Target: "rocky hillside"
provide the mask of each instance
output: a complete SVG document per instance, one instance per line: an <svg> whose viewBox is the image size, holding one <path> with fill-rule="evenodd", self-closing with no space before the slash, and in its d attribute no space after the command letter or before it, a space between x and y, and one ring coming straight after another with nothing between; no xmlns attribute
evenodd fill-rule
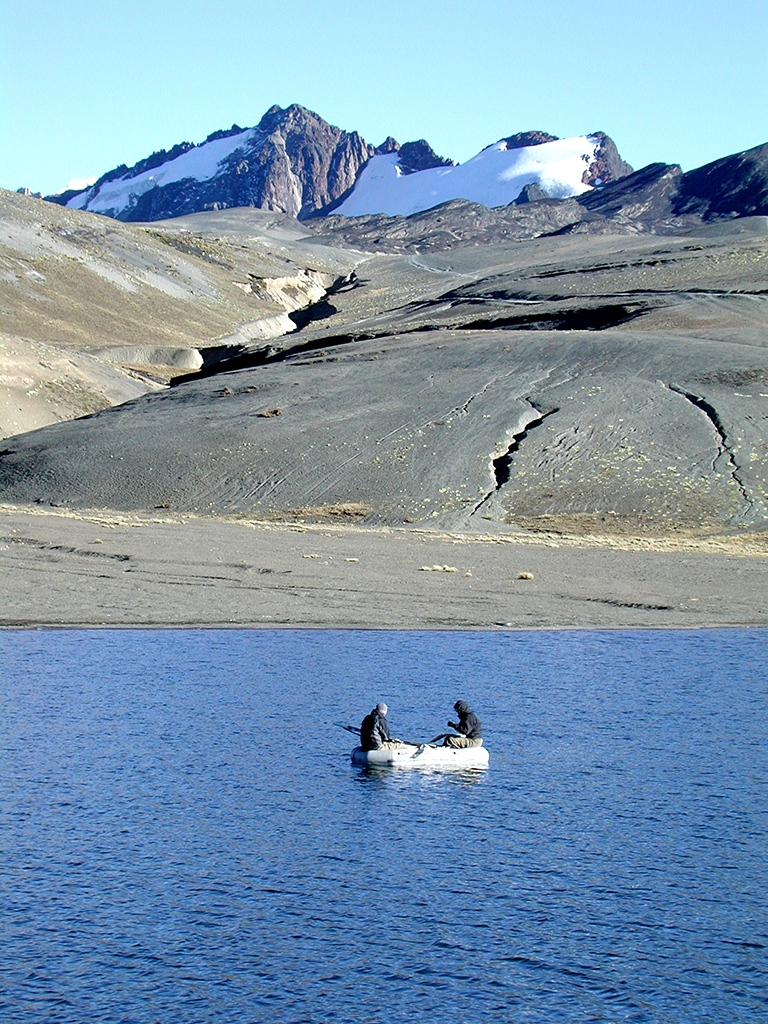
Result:
<svg viewBox="0 0 768 1024"><path fill-rule="evenodd" d="M181 384L91 416L4 440L0 454L0 501L15 503L185 512L278 519L352 519L379 525L425 524L445 528L609 533L705 533L768 526L768 363L766 359L766 225L763 218L700 226L677 236L574 234L453 246L448 209L444 252L366 255L349 278L312 306L273 350L230 341L230 352ZM208 217L218 259L248 244L250 210L195 215L176 238L182 246L206 248ZM284 242L285 256L298 261L308 241Z"/></svg>
<svg viewBox="0 0 768 1024"><path fill-rule="evenodd" d="M208 222L193 236L183 222L157 223L148 229L53 205L31 197L0 191L0 437L90 413L156 388L173 375L194 370L210 358L209 352L263 345L296 329L290 315L322 299L332 283L348 274L362 257L303 243L311 234L290 218L247 208L237 211L240 236L234 245L226 239L225 214L208 214Z"/></svg>
<svg viewBox="0 0 768 1024"><path fill-rule="evenodd" d="M708 220L768 214L768 143L747 151L726 157L684 174L672 203L677 214L695 213Z"/></svg>

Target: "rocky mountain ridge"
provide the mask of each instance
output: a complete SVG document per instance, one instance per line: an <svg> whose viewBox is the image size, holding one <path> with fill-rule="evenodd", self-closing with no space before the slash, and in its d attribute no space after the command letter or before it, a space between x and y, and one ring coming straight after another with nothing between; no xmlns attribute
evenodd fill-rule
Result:
<svg viewBox="0 0 768 1024"><path fill-rule="evenodd" d="M454 162L438 155L424 139L401 144L390 136L376 149L356 132L347 132L332 125L313 112L295 103L285 109L273 105L254 128L245 129L235 124L229 129L212 133L198 147L187 141L153 154L130 167L122 164L102 175L93 185L46 198L67 207L104 214L123 221L147 222L209 210L248 206L285 213L302 219L329 213L353 191L363 170L374 157L397 154L398 175L409 176L439 168L454 168ZM587 147L581 180L585 186L601 185L631 172L608 137L603 132L593 133L594 146ZM503 150L523 149L561 140L542 132L526 132L503 140L495 146ZM516 199L513 186L504 202Z"/></svg>
<svg viewBox="0 0 768 1024"><path fill-rule="evenodd" d="M387 217L387 210L358 210L347 202L377 158L396 156L397 178L412 179L424 172L456 168L455 162L438 155L424 139L401 144L391 136L375 148L358 134L333 127L312 111L295 104L285 109L273 105L252 130L235 125L212 133L198 147L187 141L153 154L129 168L122 164L101 176L92 186L45 198L57 204L106 215L123 221L148 222L210 210L250 207L283 213L305 220L340 213L346 217ZM579 184L566 194L548 189L542 178L532 174L508 201L486 201L474 194L447 196L451 202L471 202L496 211L489 220L525 220L525 237L560 230L598 232L609 229L627 232L678 230L692 216L697 222L768 215L768 144L721 158L684 174L677 164L653 163L635 172L621 157L613 141L601 131L586 137L594 145L592 156L585 152ZM489 152L533 152L535 159L548 148L564 141L549 133L534 130L512 134L485 148L471 163ZM396 214L430 214L441 207L440 196ZM506 206L531 206L533 211L515 215ZM531 225L542 222L538 233Z"/></svg>

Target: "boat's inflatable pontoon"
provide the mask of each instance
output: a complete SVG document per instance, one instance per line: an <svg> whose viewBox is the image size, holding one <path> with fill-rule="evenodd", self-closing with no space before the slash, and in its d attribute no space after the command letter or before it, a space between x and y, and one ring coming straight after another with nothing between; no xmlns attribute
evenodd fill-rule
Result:
<svg viewBox="0 0 768 1024"><path fill-rule="evenodd" d="M486 769L489 764L489 752L484 746L456 748L425 744L417 745L407 744L396 748L383 748L367 751L358 746L351 753L352 764L368 766L389 766L401 768L413 768Z"/></svg>

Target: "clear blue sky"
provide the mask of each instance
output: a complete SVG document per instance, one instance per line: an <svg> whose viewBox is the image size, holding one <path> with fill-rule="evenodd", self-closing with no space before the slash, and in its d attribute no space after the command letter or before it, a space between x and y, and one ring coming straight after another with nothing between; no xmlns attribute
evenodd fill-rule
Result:
<svg viewBox="0 0 768 1024"><path fill-rule="evenodd" d="M104 0L90 5L41 0L0 0L0 187L59 192L72 178L96 175L182 141L200 142L211 132L235 123L250 128L272 104L301 103L343 129L356 130L375 145L391 133L401 142L425 137L440 154L462 162L496 139L520 130L541 129L562 137L603 130L613 137L625 159L636 167L659 160L690 168L768 141L768 90L766 86L767 0L551 0L541 4L527 0L323 0Z"/></svg>

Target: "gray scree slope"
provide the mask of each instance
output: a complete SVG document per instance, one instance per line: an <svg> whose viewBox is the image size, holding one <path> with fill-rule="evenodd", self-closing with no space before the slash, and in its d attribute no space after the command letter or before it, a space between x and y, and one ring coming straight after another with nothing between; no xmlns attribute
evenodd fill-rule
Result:
<svg viewBox="0 0 768 1024"><path fill-rule="evenodd" d="M236 361L208 366L208 375L83 419L6 440L0 458L0 495L5 501L130 509L154 509L281 518L345 517L376 524L412 523L485 529L490 520L525 529L621 531L718 530L764 525L768 519L768 372L766 368L768 239L762 217L666 237L575 234L510 243L463 244L439 253L361 254L355 278L302 320L301 329L268 346L242 345ZM237 221L234 211L221 243L236 244ZM333 241L326 224L322 242Z"/></svg>

